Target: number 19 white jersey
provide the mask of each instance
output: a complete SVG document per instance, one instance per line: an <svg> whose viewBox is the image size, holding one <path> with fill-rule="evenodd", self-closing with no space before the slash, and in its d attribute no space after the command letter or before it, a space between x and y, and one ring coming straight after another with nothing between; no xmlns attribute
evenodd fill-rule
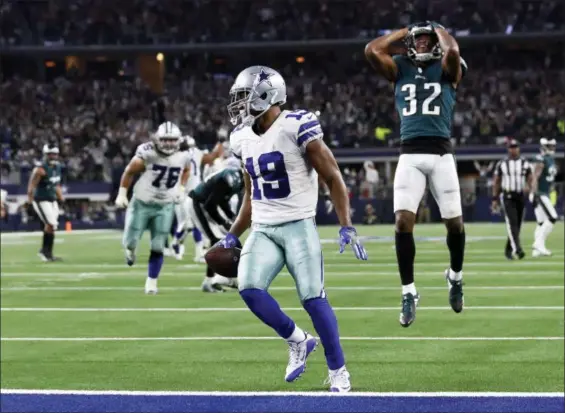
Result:
<svg viewBox="0 0 565 413"><path fill-rule="evenodd" d="M267 131L261 136L255 134L251 127L241 125L233 130L230 136L230 146L233 154L241 160L252 181L251 199L252 203L252 222L273 225L314 217L318 199L318 175L305 157L306 146L312 141L324 138L319 121L315 115L305 110L297 111L283 111Z"/></svg>
<svg viewBox="0 0 565 413"><path fill-rule="evenodd" d="M151 203L165 204L174 202L175 193L176 187L185 168L190 167L191 155L186 151L176 152L168 156L163 155L157 151L152 142L148 142L138 146L135 156L143 160L145 165L145 170L137 182L134 188L134 197L144 202Z"/></svg>

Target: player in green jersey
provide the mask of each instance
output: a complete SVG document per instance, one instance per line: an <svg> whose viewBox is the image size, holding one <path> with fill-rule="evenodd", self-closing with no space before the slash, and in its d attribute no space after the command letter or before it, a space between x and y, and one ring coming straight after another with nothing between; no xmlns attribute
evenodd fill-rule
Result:
<svg viewBox="0 0 565 413"><path fill-rule="evenodd" d="M57 261L61 259L54 256L53 251L55 233L58 227L59 213L59 207L58 203L64 202L61 186L61 166L59 163L59 149L56 145L50 144L45 144L42 151L43 155L42 161L35 166L29 179L27 195L29 204L33 206L36 212L43 223L43 238L42 247L38 254L43 261Z"/></svg>
<svg viewBox="0 0 565 413"><path fill-rule="evenodd" d="M415 246L413 233L418 207L429 182L431 192L436 200L447 229L447 244L450 255L450 267L445 271L449 292L449 303L456 313L463 311L463 293L462 270L464 256L465 238L458 175L451 142L451 125L457 87L467 69L466 64L460 56L458 42L440 25L430 21L414 24L409 27L375 39L366 46L365 53L366 57L375 70L394 85L395 102L400 119L401 153L394 177L394 208L396 220L395 234L397 258L402 286L402 304L399 322L404 327L409 327L415 318L416 308L420 297L414 283ZM394 44L404 39L407 53L403 54Z"/></svg>
<svg viewBox="0 0 565 413"><path fill-rule="evenodd" d="M208 238L213 245L226 235L236 217L237 212L232 210L229 202L234 195L240 195L244 186L242 169L236 168L225 168L210 175L188 194L192 201L189 208L189 213L193 218L195 226ZM224 277L213 273L211 269L207 267L206 277L203 282L202 287L203 292L222 292L222 286L237 288L237 280Z"/></svg>
<svg viewBox="0 0 565 413"><path fill-rule="evenodd" d="M540 153L534 160L535 167L534 172L534 182L529 197L534 206L534 210L536 218L538 224L535 230L532 257L546 256L550 256L551 252L546 248L545 243L549 235L552 231L555 223L558 219L558 215L549 197L553 187L557 170L554 157L556 145L556 139L541 138L540 143Z"/></svg>

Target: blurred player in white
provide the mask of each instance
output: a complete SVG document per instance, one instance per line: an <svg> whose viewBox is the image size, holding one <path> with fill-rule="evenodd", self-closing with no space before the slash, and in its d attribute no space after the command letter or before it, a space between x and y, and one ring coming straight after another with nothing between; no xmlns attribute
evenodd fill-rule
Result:
<svg viewBox="0 0 565 413"><path fill-rule="evenodd" d="M151 240L151 248L148 267L148 276L145 286L145 293L150 294L157 294L157 281L163 262L163 251L172 223L174 211L174 205L182 202L186 194L185 186L189 177L191 157L188 152L179 152L182 134L179 128L171 122L162 123L153 137L152 141L139 145L134 156L126 168L121 178L119 191L115 202L117 207L123 208L127 206L123 243L126 254L126 262L131 267L135 261L135 252L139 241L144 231L149 229ZM142 174L134 188L132 199L128 206L127 193L134 176Z"/></svg>
<svg viewBox="0 0 565 413"><path fill-rule="evenodd" d="M340 223L340 253L349 243L358 259L367 260L366 252L358 240L355 229L351 225L349 201L346 188L334 157L323 141L323 132L315 115L305 110L282 111L280 107L286 102L286 88L284 80L278 72L267 67L253 66L240 73L230 91L231 102L228 108L233 125L240 123L231 133L230 146L233 154L241 159L244 166L245 192L241 209L230 231L220 244L227 248L240 246L239 236L253 223L251 232L242 250L238 273L239 292L247 306L259 319L272 328L289 343L289 359L284 380L292 382L304 372L307 358L317 345L317 340L297 326L280 308L278 303L267 291L271 283L285 265L294 279L300 299L322 341L329 370L330 390L336 392L348 392L351 387L340 342L337 320L324 291L324 276L322 250L315 223L315 217L318 198L318 172L329 187Z"/></svg>
<svg viewBox="0 0 565 413"><path fill-rule="evenodd" d="M182 204L175 205L175 212L177 225L174 238L171 247L177 260L182 260L184 253L184 241L188 233L192 231L195 247L194 262L203 262L204 248L205 240L202 233L194 224L194 217L191 215L190 200L187 195ZM184 136L184 140L187 146L191 159L190 166L191 164L190 175L186 187L187 194L198 186L202 181L202 171L205 166L213 164L216 160L221 159L224 154L224 146L220 141L215 147L212 152L205 153L196 146L195 138L189 136Z"/></svg>

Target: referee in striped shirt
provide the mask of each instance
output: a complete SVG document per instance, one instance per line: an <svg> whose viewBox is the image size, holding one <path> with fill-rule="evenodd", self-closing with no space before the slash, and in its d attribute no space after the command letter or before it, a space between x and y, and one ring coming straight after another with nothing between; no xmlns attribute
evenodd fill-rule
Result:
<svg viewBox="0 0 565 413"><path fill-rule="evenodd" d="M520 243L520 231L525 209L525 196L529 191L533 183L532 165L524 157L520 155L520 150L519 143L513 139L508 142L508 156L504 159L499 161L495 168L495 178L493 187L492 212L498 212L501 208L505 218L508 237L505 249L505 256L509 259L516 257L520 259L524 258L525 254Z"/></svg>

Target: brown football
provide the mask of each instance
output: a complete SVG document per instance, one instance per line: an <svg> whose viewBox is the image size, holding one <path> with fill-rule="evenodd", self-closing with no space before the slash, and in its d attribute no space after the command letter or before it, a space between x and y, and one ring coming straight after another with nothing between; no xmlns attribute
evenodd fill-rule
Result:
<svg viewBox="0 0 565 413"><path fill-rule="evenodd" d="M227 277L233 278L237 277L237 273L241 251L241 249L236 247L232 248L225 248L218 245L214 245L206 252L205 257L206 262L215 273Z"/></svg>

